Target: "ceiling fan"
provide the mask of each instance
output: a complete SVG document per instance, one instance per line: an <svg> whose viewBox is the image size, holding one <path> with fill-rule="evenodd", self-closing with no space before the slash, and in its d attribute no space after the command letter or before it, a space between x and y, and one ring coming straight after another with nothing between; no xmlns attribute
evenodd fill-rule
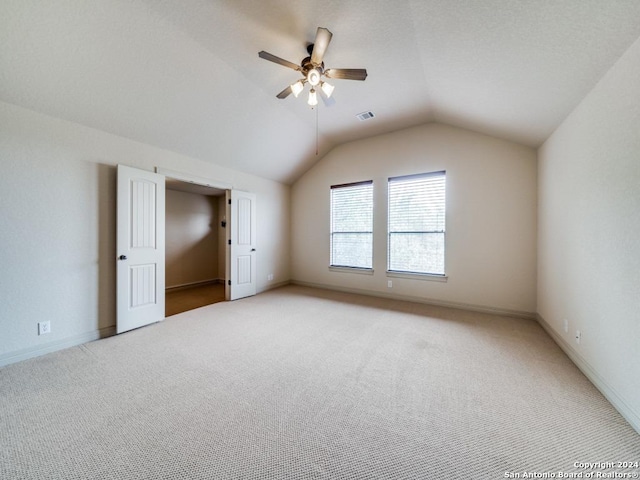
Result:
<svg viewBox="0 0 640 480"><path fill-rule="evenodd" d="M333 34L326 28L318 27L314 43L307 47L308 56L303 59L300 66L264 51L258 53L260 58L276 63L300 72L303 77L280 92L276 98L283 99L293 93L297 98L307 82L311 87L308 99L308 104L313 107L318 104L316 86L330 99L334 86L324 81L322 77L333 79L343 79L364 81L368 75L366 69L341 69L331 68L325 70L323 59Z"/></svg>

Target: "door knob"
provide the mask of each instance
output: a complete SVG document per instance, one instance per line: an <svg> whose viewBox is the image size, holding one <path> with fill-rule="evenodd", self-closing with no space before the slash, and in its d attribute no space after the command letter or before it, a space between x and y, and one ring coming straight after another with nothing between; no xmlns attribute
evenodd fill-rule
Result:
<svg viewBox="0 0 640 480"><path fill-rule="evenodd" d="M121 255L117 258L120 260L126 260L127 258L127 256L125 255Z"/></svg>

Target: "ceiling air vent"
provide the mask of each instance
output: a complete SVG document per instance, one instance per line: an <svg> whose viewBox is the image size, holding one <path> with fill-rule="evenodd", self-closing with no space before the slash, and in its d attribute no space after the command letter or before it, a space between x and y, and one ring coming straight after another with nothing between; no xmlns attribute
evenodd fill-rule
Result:
<svg viewBox="0 0 640 480"><path fill-rule="evenodd" d="M375 117L374 113L370 111L366 111L358 114L356 116L360 121L364 121Z"/></svg>

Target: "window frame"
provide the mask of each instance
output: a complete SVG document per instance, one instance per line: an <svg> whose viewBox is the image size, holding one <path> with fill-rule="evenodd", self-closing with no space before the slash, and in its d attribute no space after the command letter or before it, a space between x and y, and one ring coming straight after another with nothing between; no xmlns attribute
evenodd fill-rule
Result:
<svg viewBox="0 0 640 480"><path fill-rule="evenodd" d="M446 185L447 179L446 170L390 177L387 180L387 267L386 276L391 277L420 279L446 282L448 278L446 271L446 216L447 212L446 203ZM400 182L404 180L419 179L429 178L430 177L442 177L444 183L443 186L444 216L441 230L417 231L412 231L408 230L403 233L441 233L443 250L441 259L442 265L442 273L438 272L433 272L392 269L392 242L391 238L393 233L401 233L391 231L391 224L393 220L391 209L392 195L391 190L393 182Z"/></svg>
<svg viewBox="0 0 640 480"><path fill-rule="evenodd" d="M373 180L367 180L355 182L332 185L330 186L329 215L329 271L346 272L365 274L373 274L374 254L373 243L374 245L374 201ZM370 227L370 231L334 231L334 203L333 192L338 190L347 188L367 186L370 186L371 191L370 216L371 220ZM370 267L366 266L334 264L334 234L368 234L370 237L370 245L371 255L369 261Z"/></svg>

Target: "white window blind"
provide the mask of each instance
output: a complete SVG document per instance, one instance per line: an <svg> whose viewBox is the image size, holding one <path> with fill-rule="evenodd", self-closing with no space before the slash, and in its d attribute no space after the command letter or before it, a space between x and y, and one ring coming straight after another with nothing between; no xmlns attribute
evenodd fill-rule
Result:
<svg viewBox="0 0 640 480"><path fill-rule="evenodd" d="M423 174L389 178L388 183L388 271L440 275L445 275L445 185L446 175L443 171Z"/></svg>
<svg viewBox="0 0 640 480"><path fill-rule="evenodd" d="M372 269L373 213L373 181L365 181L356 183L331 186L331 255L330 262L331 266Z"/></svg>

